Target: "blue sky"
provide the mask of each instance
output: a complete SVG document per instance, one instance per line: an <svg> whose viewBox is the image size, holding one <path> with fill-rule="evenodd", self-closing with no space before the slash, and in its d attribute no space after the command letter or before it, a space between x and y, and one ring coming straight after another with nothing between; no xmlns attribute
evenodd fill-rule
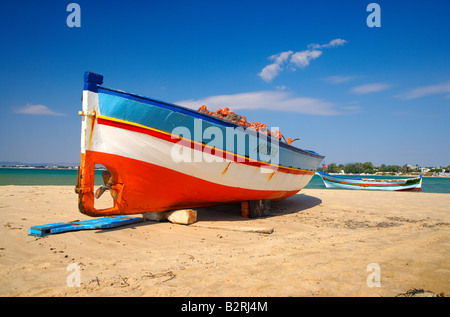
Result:
<svg viewBox="0 0 450 317"><path fill-rule="evenodd" d="M228 106L253 121L265 122L268 126L279 127L285 137L300 138L294 145L324 154L326 163L371 162L375 164L418 164L422 166L450 165L450 18L450 2L446 0L428 1L376 1L380 7L381 27L368 28L366 7L371 1L137 1L76 1L81 7L81 27L68 27L66 23L68 1L0 1L0 150L0 161L79 163L81 119L79 115L84 71L91 71L105 75L104 86L196 108L204 103L211 109Z"/></svg>

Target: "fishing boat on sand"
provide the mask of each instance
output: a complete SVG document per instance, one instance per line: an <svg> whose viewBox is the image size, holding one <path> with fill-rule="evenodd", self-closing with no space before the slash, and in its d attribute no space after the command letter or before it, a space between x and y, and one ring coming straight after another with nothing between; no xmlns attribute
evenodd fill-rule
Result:
<svg viewBox="0 0 450 317"><path fill-rule="evenodd" d="M413 178L395 179L375 179L356 177L355 178L336 175L332 175L318 171L315 173L322 178L327 188L355 189L358 190L373 190L396 191L420 191L422 183L422 176Z"/></svg>
<svg viewBox="0 0 450 317"><path fill-rule="evenodd" d="M256 200L280 200L295 194L308 184L324 157L312 151L300 149L282 141L279 137L258 131L252 127L229 121L217 116L169 103L109 88L103 87L103 76L88 71L85 76L82 104L81 157L76 188L80 212L92 216L102 216L159 212L187 208L201 207ZM113 206L103 209L96 209L93 202L107 190L113 198ZM95 167L98 163L106 168L102 175L105 184L94 190Z"/></svg>

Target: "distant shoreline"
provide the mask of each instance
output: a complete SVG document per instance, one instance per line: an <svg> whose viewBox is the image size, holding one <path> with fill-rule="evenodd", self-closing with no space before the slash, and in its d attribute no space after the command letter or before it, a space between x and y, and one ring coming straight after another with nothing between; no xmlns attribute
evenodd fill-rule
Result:
<svg viewBox="0 0 450 317"><path fill-rule="evenodd" d="M432 175L436 173L429 172L421 173L396 174L391 172L381 173L379 172L375 174L360 174L346 173L342 174L338 173L328 173L334 175L340 175L363 176L372 176L393 177L417 177L421 175L424 177L450 178L450 175ZM32 170L77 170L78 166L51 166L39 165L35 166L24 165L20 166L0 166L0 169L11 169ZM105 167L95 167L96 170L105 170Z"/></svg>
<svg viewBox="0 0 450 317"><path fill-rule="evenodd" d="M77 169L77 166L63 167L58 167L60 166L55 167L37 166L0 166L0 169L38 169L55 170L62 169L69 170L73 170Z"/></svg>
<svg viewBox="0 0 450 317"><path fill-rule="evenodd" d="M0 169L21 169L25 170L29 169L34 170L77 170L78 168L78 166L0 166ZM95 167L96 170L103 170L106 168L102 167Z"/></svg>
<svg viewBox="0 0 450 317"><path fill-rule="evenodd" d="M420 173L413 173L415 174L410 173L406 174L397 174L390 172L385 173L367 174L361 173L363 174L343 173L345 174L337 173L329 173L327 174L334 175L340 175L361 176L371 176L392 177L419 177L420 175L424 177L433 177L446 178L450 178L450 175L433 175L435 174L430 172Z"/></svg>

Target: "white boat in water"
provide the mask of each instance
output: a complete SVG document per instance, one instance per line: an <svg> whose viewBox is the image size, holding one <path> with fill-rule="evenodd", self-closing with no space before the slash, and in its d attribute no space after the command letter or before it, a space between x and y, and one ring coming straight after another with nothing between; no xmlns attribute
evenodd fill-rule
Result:
<svg viewBox="0 0 450 317"><path fill-rule="evenodd" d="M413 178L395 179L375 179L356 177L358 178L333 175L317 171L316 174L322 178L327 188L355 189L358 190L373 190L396 191L420 191L422 183L422 176Z"/></svg>

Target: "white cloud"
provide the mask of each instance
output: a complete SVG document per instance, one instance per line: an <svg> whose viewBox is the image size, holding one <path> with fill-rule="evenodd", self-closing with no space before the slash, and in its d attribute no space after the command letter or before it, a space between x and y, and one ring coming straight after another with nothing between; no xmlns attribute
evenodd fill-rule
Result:
<svg viewBox="0 0 450 317"><path fill-rule="evenodd" d="M329 76L322 79L326 81L327 82L333 84L339 84L347 82L356 77L353 76Z"/></svg>
<svg viewBox="0 0 450 317"><path fill-rule="evenodd" d="M212 96L196 100L186 100L177 102L177 104L194 109L198 109L202 104L206 105L211 109L218 109L226 106L235 111L243 109L263 109L281 111L287 111L317 115L335 115L340 113L335 108L335 104L320 99L305 97L294 96L292 93L284 91L258 91L256 92L250 92L231 95L224 95Z"/></svg>
<svg viewBox="0 0 450 317"><path fill-rule="evenodd" d="M318 58L322 53L322 51L314 50L306 50L304 51L298 52L293 54L290 59L291 63L298 67L305 67L309 65L311 60Z"/></svg>
<svg viewBox="0 0 450 317"><path fill-rule="evenodd" d="M356 111L361 109L361 107L359 106L354 106L350 105L348 106L343 106L342 109L351 110Z"/></svg>
<svg viewBox="0 0 450 317"><path fill-rule="evenodd" d="M347 41L342 39L335 39L329 42L328 47L332 47L341 46L348 42Z"/></svg>
<svg viewBox="0 0 450 317"><path fill-rule="evenodd" d="M313 49L330 48L344 45L348 41L341 39L334 39L329 42L330 43L324 44L314 44L316 43L310 44L309 43L308 48Z"/></svg>
<svg viewBox="0 0 450 317"><path fill-rule="evenodd" d="M293 51L286 51L269 57L269 59L274 60L275 62L263 68L261 72L258 74L264 81L269 82L273 80L283 69L283 65L289 57L289 56L293 54Z"/></svg>
<svg viewBox="0 0 450 317"><path fill-rule="evenodd" d="M376 92L381 91L387 89L391 87L391 85L384 83L375 83L371 84L367 84L354 87L351 91L356 94L364 94Z"/></svg>
<svg viewBox="0 0 450 317"><path fill-rule="evenodd" d="M280 64L281 64L286 61L293 52L294 51L286 51L288 52L284 52L277 54L276 54L270 57L270 59L275 60L275 63Z"/></svg>
<svg viewBox="0 0 450 317"><path fill-rule="evenodd" d="M282 91L282 90L286 90L290 88L284 85L280 85L282 86L277 86L276 89Z"/></svg>
<svg viewBox="0 0 450 317"><path fill-rule="evenodd" d="M404 94L398 95L397 97L405 100L418 98L430 95L445 93L450 93L450 81L439 84L426 86L413 89L408 92Z"/></svg>
<svg viewBox="0 0 450 317"><path fill-rule="evenodd" d="M16 113L22 114L39 115L47 115L60 116L64 116L65 114L58 113L53 111L47 107L43 105L39 105L27 104L27 105L14 111Z"/></svg>
<svg viewBox="0 0 450 317"><path fill-rule="evenodd" d="M322 55L322 51L318 50L318 49L335 47L344 45L347 41L340 39L335 39L324 45L316 44L309 44L307 50L296 52L291 51L291 50L270 56L269 59L275 62L264 67L258 75L266 82L271 82L282 71L288 66L294 69L297 67L303 68L309 65L311 60L316 59Z"/></svg>

